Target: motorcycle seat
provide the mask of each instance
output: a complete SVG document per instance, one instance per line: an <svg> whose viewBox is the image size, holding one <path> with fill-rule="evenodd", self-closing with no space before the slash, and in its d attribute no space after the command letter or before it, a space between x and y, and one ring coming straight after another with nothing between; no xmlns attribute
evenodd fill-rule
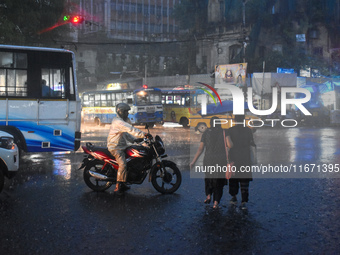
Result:
<svg viewBox="0 0 340 255"><path fill-rule="evenodd" d="M97 151L104 152L106 154L111 155L111 154L107 148L105 147L93 147L93 151Z"/></svg>
<svg viewBox="0 0 340 255"><path fill-rule="evenodd" d="M89 143L86 144L88 149L93 152L94 151L99 151L104 153L108 155L112 158L114 158L112 154L110 152L107 147L102 147L94 146L93 144Z"/></svg>

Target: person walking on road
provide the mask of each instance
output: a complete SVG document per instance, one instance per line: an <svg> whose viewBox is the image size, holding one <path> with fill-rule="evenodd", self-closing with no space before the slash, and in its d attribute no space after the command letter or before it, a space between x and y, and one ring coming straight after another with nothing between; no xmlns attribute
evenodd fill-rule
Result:
<svg viewBox="0 0 340 255"><path fill-rule="evenodd" d="M233 205L237 203L237 196L240 187L241 190L241 198L242 196L241 207L243 209L247 209L246 204L249 199L249 182L252 181L252 175L251 171L247 172L241 172L240 169L243 166L250 166L251 164L250 146L255 146L252 132L250 128L245 125L245 115L235 115L235 121L236 125L228 129L227 136L227 145L229 149L229 158L232 163L233 161L236 168L235 175L229 179L229 193L232 197L230 201Z"/></svg>
<svg viewBox="0 0 340 255"><path fill-rule="evenodd" d="M190 165L190 169L193 167L197 160L205 149L205 153L203 161L203 168L208 169L210 167L220 166L221 168L226 165L226 154L224 140L223 136L224 136L223 130L219 121L213 121L219 118L217 117L212 117L210 121L210 128L203 133L199 147ZM227 181L225 177L223 172L217 172L211 173L206 170L205 176L205 188L206 198L204 202L205 203L209 204L212 198L213 198L214 203L212 208L217 209L223 194L223 188Z"/></svg>

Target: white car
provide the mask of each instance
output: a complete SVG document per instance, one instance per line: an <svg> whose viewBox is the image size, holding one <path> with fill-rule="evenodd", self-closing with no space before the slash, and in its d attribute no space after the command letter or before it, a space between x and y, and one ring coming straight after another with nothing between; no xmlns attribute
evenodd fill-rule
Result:
<svg viewBox="0 0 340 255"><path fill-rule="evenodd" d="M14 142L13 136L6 132L2 131L0 131L0 192L1 192L4 186L4 180L5 176L8 178L12 178L17 172L19 168L19 153L17 145Z"/></svg>

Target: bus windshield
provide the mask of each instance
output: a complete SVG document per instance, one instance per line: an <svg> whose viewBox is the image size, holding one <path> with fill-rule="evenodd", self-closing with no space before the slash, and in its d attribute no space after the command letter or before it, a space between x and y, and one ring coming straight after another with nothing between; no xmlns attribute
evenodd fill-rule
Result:
<svg viewBox="0 0 340 255"><path fill-rule="evenodd" d="M149 91L145 90L141 90L141 91L135 93L135 99L136 105L140 105L155 104L161 104L161 92L159 91L153 91L155 90Z"/></svg>

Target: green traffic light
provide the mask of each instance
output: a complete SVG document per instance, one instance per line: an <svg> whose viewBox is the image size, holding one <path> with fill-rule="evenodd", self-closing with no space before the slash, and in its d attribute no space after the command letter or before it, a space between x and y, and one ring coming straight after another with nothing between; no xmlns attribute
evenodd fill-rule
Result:
<svg viewBox="0 0 340 255"><path fill-rule="evenodd" d="M70 18L71 17L67 15L66 14L63 18L64 21L68 21Z"/></svg>

